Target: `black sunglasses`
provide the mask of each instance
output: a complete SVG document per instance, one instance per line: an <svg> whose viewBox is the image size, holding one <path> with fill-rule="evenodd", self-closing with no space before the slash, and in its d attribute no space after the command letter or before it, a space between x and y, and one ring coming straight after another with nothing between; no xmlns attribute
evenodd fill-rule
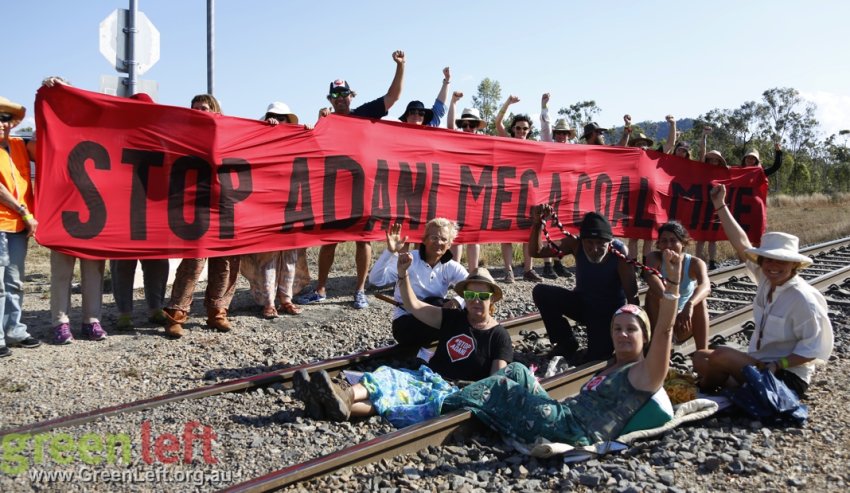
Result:
<svg viewBox="0 0 850 493"><path fill-rule="evenodd" d="M462 129L466 129L468 128L473 129L477 129L478 127L478 123L476 122L462 122L457 126Z"/></svg>
<svg viewBox="0 0 850 493"><path fill-rule="evenodd" d="M276 114L272 113L268 113L265 119L268 119L273 118L279 121L280 122L288 122L289 120L287 116L285 115Z"/></svg>
<svg viewBox="0 0 850 493"><path fill-rule="evenodd" d="M11 122L13 118L11 114L7 113L0 113L0 122L6 123Z"/></svg>
<svg viewBox="0 0 850 493"><path fill-rule="evenodd" d="M412 110L408 110L408 115L413 115L424 116L426 115L426 111L421 109L410 109Z"/></svg>

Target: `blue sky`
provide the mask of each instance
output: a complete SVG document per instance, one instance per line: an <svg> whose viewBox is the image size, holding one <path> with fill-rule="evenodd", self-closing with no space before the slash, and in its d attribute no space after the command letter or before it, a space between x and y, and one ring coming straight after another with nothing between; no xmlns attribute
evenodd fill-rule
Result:
<svg viewBox="0 0 850 493"><path fill-rule="evenodd" d="M432 101L440 88L442 66L452 66L452 89L465 92L460 106L469 105L477 84L484 76L500 81L504 97L514 93L522 99L512 110L538 114L541 93L551 92L553 109L591 98L604 110L597 120L604 126L619 125L625 112L636 120L662 120L665 114L692 118L713 108L734 108L773 87L793 87L818 104L823 136L850 127L850 74L846 38L850 1L748 1L538 2L494 1L441 2L372 1L359 3L295 2L260 0L216 0L216 93L226 114L257 119L272 100L286 101L304 122L314 122L319 108L326 105L327 83L336 78L347 78L363 103L385 94L393 74L392 50L403 49L408 57L403 95L387 118L396 118L410 99ZM0 94L33 109L34 93L45 75L62 75L81 88L98 91L101 75L117 75L98 50L98 24L116 8L128 8L128 0L2 0L5 68ZM140 78L159 82L158 103L187 106L193 95L206 91L206 0L138 0L139 7L161 32L161 60Z"/></svg>

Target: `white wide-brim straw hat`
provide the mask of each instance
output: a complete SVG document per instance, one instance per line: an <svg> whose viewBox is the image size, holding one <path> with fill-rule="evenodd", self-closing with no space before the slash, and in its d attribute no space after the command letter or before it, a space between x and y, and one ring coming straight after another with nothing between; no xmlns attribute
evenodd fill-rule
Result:
<svg viewBox="0 0 850 493"><path fill-rule="evenodd" d="M287 116L288 122L292 124L297 124L299 120L297 116L291 111L290 107L286 104L281 102L276 101L269 104L267 109L266 114L270 113L274 114Z"/></svg>
<svg viewBox="0 0 850 493"><path fill-rule="evenodd" d="M469 283L480 283L487 284L492 289L493 295L490 302L498 302L503 296L503 291L494 280L492 276L486 268L481 267L477 269L476 274L471 274L464 280L456 283L454 290L463 297L463 292Z"/></svg>
<svg viewBox="0 0 850 493"><path fill-rule="evenodd" d="M477 122L478 129L482 129L486 126L486 122L481 119L480 113L478 109L474 108L464 108L461 115L461 118L455 120L455 124L460 127L460 122L465 121Z"/></svg>
<svg viewBox="0 0 850 493"><path fill-rule="evenodd" d="M798 237L787 233L779 232L770 232L763 235L761 241L761 246L757 248L753 247L745 250L746 256L752 261L757 262L759 256L782 261L799 262L802 269L813 264L813 259L799 253L799 241Z"/></svg>

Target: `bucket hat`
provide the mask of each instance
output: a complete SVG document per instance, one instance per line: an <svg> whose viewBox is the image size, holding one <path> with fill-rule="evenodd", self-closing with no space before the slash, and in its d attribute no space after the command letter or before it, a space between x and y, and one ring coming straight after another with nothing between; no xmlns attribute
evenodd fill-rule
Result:
<svg viewBox="0 0 850 493"><path fill-rule="evenodd" d="M503 295L502 289L496 284L492 276L486 268L481 267L477 269L476 274L471 274L464 280L457 283L454 288L456 292L462 296L467 285L474 282L486 284L491 288L493 295L491 298L492 302L499 301Z"/></svg>
<svg viewBox="0 0 850 493"><path fill-rule="evenodd" d="M759 256L782 261L799 262L802 269L813 264L813 260L809 257L799 253L799 241L798 237L787 233L779 232L770 232L764 234L761 239L761 247L752 247L745 250L745 255L751 260L756 262Z"/></svg>

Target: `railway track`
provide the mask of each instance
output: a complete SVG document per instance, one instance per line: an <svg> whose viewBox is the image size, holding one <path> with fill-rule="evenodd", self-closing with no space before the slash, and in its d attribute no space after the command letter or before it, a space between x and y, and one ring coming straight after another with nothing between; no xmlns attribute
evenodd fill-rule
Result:
<svg viewBox="0 0 850 493"><path fill-rule="evenodd" d="M333 472L338 469L418 450L428 445L439 444L450 434L473 428L475 424L468 412L458 411L437 420L394 432L301 464L296 464L253 480L232 487L229 491L265 491ZM224 382L184 391L85 412L0 431L0 437L14 433L36 433L93 422L102 418L174 404L183 401L254 389L277 384L288 385L294 373L301 369L312 371L323 369L333 374L355 365L382 359L405 357L413 354L392 346ZM712 272L711 279L714 289L709 305L712 316L712 336L727 335L740 331L749 317L748 301L736 299L748 294L746 290L755 286L742 280L745 271L742 266L731 266ZM802 251L816 258L816 264L800 274L811 282L828 285L835 283L837 278L824 273L850 263L850 238L808 247ZM556 397L564 397L576 392L587 378L603 367L598 361L543 381L549 393ZM536 313L503 322L513 337L520 338L520 332L542 330L542 323ZM692 343L677 348L680 353L689 354L693 349ZM723 305L732 305L738 308L731 311Z"/></svg>

